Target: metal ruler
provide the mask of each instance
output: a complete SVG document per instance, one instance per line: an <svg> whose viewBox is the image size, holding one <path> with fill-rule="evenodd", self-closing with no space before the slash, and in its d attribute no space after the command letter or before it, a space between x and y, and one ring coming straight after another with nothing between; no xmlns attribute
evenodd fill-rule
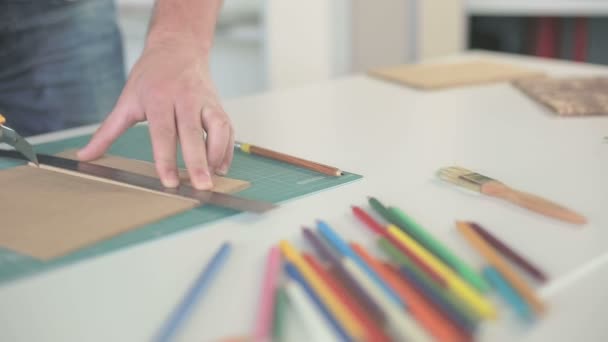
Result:
<svg viewBox="0 0 608 342"><path fill-rule="evenodd" d="M143 175L110 167L50 155L38 154L38 160L40 164L54 167L120 183L165 194L197 200L201 204L207 204L242 211L261 213L265 212L276 207L273 203L247 199L228 194L212 191L206 191L198 190L188 185L183 184L175 188L167 188L163 186L159 179ZM13 150L0 150L0 157L5 157L15 159L26 160L21 154Z"/></svg>

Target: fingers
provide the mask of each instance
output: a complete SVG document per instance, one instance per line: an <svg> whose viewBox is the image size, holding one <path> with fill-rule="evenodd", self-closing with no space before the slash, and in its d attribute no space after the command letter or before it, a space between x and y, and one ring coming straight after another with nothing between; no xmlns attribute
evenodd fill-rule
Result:
<svg viewBox="0 0 608 342"><path fill-rule="evenodd" d="M228 145L226 146L226 150L224 156L224 158L220 166L217 171L219 175L226 175L231 165L234 153L234 144L235 140L234 133L232 126L230 126L230 137Z"/></svg>
<svg viewBox="0 0 608 342"><path fill-rule="evenodd" d="M176 106L176 115L177 127L183 156L187 168L191 183L196 188L202 190L206 190L213 187L211 175L207 161L207 156L203 134L203 128L201 115L202 99L193 96L184 100Z"/></svg>
<svg viewBox="0 0 608 342"><path fill-rule="evenodd" d="M128 110L128 106L124 105L119 102L119 103L108 116L85 147L78 151L77 155L80 160L87 161L97 159L103 155L115 140L138 121Z"/></svg>
<svg viewBox="0 0 608 342"><path fill-rule="evenodd" d="M225 157L231 157L233 140L231 124L227 115L223 110L212 107L204 107L202 113L202 122L207 134L207 158L210 169L215 171L216 170L220 173L226 173L230 164L226 161ZM230 147L230 152L227 151Z"/></svg>
<svg viewBox="0 0 608 342"><path fill-rule="evenodd" d="M156 170L162 182L165 187L178 187L179 181L176 164L176 155L177 133L175 121L175 115L172 106L168 105L151 107L147 110L146 115L149 123L149 127L152 144Z"/></svg>

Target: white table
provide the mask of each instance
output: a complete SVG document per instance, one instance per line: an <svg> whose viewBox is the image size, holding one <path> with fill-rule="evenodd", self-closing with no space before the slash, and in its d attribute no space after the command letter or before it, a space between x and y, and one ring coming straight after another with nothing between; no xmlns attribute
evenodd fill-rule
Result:
<svg viewBox="0 0 608 342"><path fill-rule="evenodd" d="M350 204L365 205L366 195L375 195L385 202L401 207L472 263L481 266L481 260L457 234L452 223L457 219L472 219L490 227L546 269L554 281L540 290L552 308L549 315L538 325L526 331L509 327L507 320L485 327L482 340L495 341L521 339L528 341L606 341L608 328L604 322L608 312L608 229L608 144L602 142L608 131L608 118L558 118L505 83L432 92L421 92L361 76L356 76L319 84L239 99L226 103L240 139L327 163L366 176L361 181L286 203L280 209L261 217L245 214L140 245L0 287L0 341L142 341L150 338L219 244L227 239L234 242L234 253L204 302L200 305L181 335L184 341L208 341L218 337L246 333L250 330L267 247L283 238L305 247L299 232L301 224L313 224L316 218L324 218L346 237L373 247L370 236L349 213ZM435 179L434 173L438 168L456 163L576 208L591 220L583 231L494 200L460 191ZM553 74L608 74L608 68L474 52L445 60L456 60L485 56L545 70ZM39 141L48 141L91 130L91 127L39 137Z"/></svg>

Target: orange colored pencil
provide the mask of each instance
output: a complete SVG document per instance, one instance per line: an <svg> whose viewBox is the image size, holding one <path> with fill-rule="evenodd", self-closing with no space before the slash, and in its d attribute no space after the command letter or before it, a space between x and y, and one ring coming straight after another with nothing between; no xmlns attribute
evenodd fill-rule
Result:
<svg viewBox="0 0 608 342"><path fill-rule="evenodd" d="M351 243L351 248L382 278L392 287L407 305L408 309L418 322L434 336L438 341L457 342L462 342L471 340L470 336L463 335L460 331L446 321L439 313L435 312L429 304L411 287L401 281L390 269L386 267L379 261L371 256L363 247L356 243Z"/></svg>
<svg viewBox="0 0 608 342"><path fill-rule="evenodd" d="M513 271L503 259L499 256L497 251L493 248L466 222L456 222L456 225L459 231L476 251L485 258L487 262L498 270L501 274L525 300L533 309L537 314L541 315L545 313L546 309L545 305L535 293L517 273Z"/></svg>
<svg viewBox="0 0 608 342"><path fill-rule="evenodd" d="M326 282L326 283L338 298L349 309L364 328L368 341L388 342L390 339L376 322L367 314L365 310L349 293L320 263L315 257L307 253L303 253L303 256L307 263L315 270L322 280Z"/></svg>

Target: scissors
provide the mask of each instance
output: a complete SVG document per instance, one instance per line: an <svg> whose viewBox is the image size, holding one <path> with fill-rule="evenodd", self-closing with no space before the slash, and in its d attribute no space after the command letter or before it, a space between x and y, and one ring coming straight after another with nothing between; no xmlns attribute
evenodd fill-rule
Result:
<svg viewBox="0 0 608 342"><path fill-rule="evenodd" d="M14 130L4 125L6 119L0 113L0 143L6 143L11 146L15 148L18 152L24 155L28 160L37 165L39 165L36 153L35 153L31 144L29 143Z"/></svg>

